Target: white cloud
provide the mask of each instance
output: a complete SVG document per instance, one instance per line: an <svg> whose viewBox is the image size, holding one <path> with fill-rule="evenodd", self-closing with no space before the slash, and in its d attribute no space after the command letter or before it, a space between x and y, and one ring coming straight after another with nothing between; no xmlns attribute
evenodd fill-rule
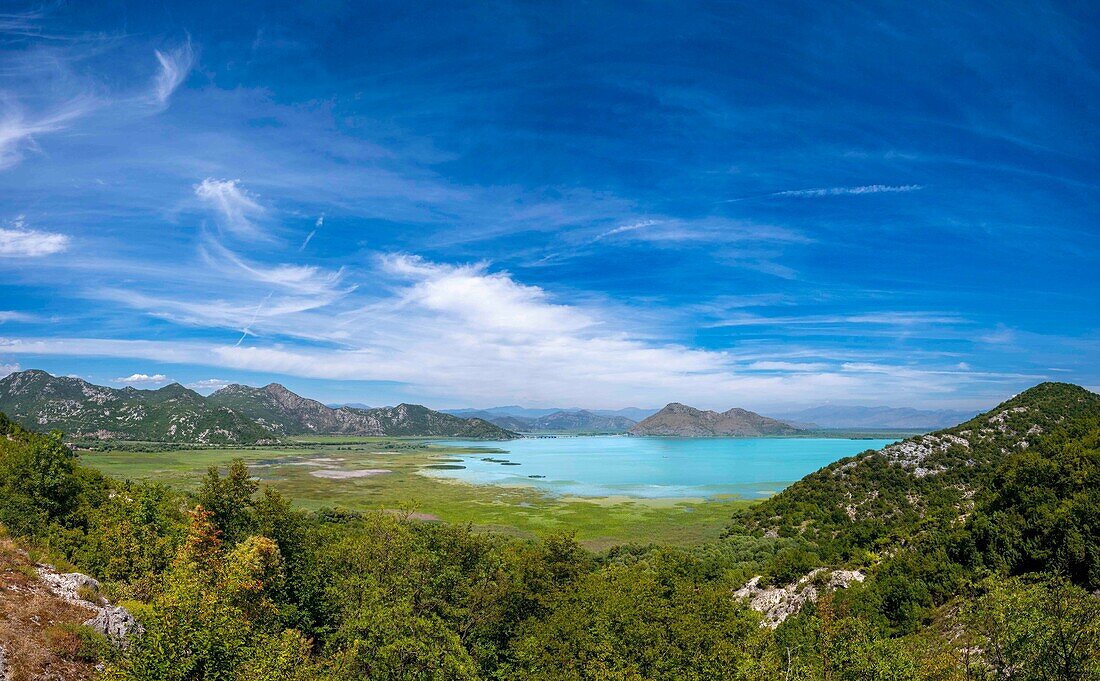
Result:
<svg viewBox="0 0 1100 681"><path fill-rule="evenodd" d="M10 228L0 228L0 257L40 257L54 254L65 250L69 244L69 237L63 234L44 232L25 228L25 220L20 216L11 223Z"/></svg>
<svg viewBox="0 0 1100 681"><path fill-rule="evenodd" d="M905 193L923 189L922 185L913 184L903 185L893 185L876 184L872 185L839 187L781 191L771 194L772 196L795 197L815 197L885 193Z"/></svg>
<svg viewBox="0 0 1100 681"><path fill-rule="evenodd" d="M0 354L105 356L334 380L397 381L425 400L438 399L537 404L566 403L592 407L680 401L710 408L753 407L857 395L864 399L925 403L931 395L949 399L961 389L986 386L999 391L1006 382L1025 380L1016 375L967 374L967 386L960 386L954 358L932 368L913 368L908 354L891 363L878 354L851 349L841 358L822 352L748 344L722 351L692 348L654 338L635 323L618 323L613 312L599 306L562 304L546 289L521 283L507 273L491 271L487 264L443 264L408 255L380 257L377 278L385 285L379 291L338 298L321 307L288 308L295 298L273 299L256 314L258 298L176 300L143 298L131 292L126 304L153 312L170 310L192 324L238 330L246 323L256 340L234 346L235 335L221 343L76 339L0 340ZM886 315L862 320L865 325L900 319ZM286 338L307 338L309 344L281 342ZM283 307L271 314L268 305Z"/></svg>
<svg viewBox="0 0 1100 681"><path fill-rule="evenodd" d="M178 48L167 52L155 51L155 55L161 67L154 81L153 96L156 102L162 106L166 105L174 92L186 78L194 63L194 53L189 40Z"/></svg>
<svg viewBox="0 0 1100 681"><path fill-rule="evenodd" d="M213 391L219 390L229 385L234 382L228 380L216 378L210 378L196 381L187 384L187 387L200 392Z"/></svg>
<svg viewBox="0 0 1100 681"><path fill-rule="evenodd" d="M28 322L33 321L37 318L35 316L24 312L5 310L0 310L0 324L10 322Z"/></svg>
<svg viewBox="0 0 1100 681"><path fill-rule="evenodd" d="M132 385L135 384L141 384L152 385L168 383L171 380L166 376L162 374L155 374L151 375L140 373L134 373L129 376L112 379L115 383Z"/></svg>
<svg viewBox="0 0 1100 681"><path fill-rule="evenodd" d="M237 236L254 239L266 237L253 220L264 215L266 211L247 190L240 186L240 180L219 180L208 177L194 187L195 195L220 214L222 226Z"/></svg>
<svg viewBox="0 0 1100 681"><path fill-rule="evenodd" d="M5 377L13 373L15 373L21 370L21 366L17 363L9 364L0 363L0 378Z"/></svg>

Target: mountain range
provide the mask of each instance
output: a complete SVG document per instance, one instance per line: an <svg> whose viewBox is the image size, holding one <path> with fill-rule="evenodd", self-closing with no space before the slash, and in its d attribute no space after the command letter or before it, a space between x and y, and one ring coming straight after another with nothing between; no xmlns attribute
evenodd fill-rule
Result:
<svg viewBox="0 0 1100 681"><path fill-rule="evenodd" d="M678 403L671 403L653 415L648 417L633 426L629 431L630 435L657 436L703 437L718 436L749 436L790 435L798 433L799 429L787 423L739 408L734 408L722 413L706 410L701 410Z"/></svg>
<svg viewBox="0 0 1100 681"><path fill-rule="evenodd" d="M927 410L904 407L872 406L821 405L808 408L770 413L766 415L801 429L900 430L933 430L950 426L970 418L975 414L976 410ZM626 418L635 423L657 413L658 409L630 407L616 410L604 409L558 408L528 408L516 405L482 408L445 409L440 411L463 417L478 417L506 428L528 432L555 430L544 423L534 427L532 421L555 414L583 412L599 416ZM572 432L620 432L616 429L599 426L579 429ZM512 421L507 417L515 417L521 420ZM364 405L348 404L354 408ZM628 424L622 431L630 429Z"/></svg>
<svg viewBox="0 0 1100 681"><path fill-rule="evenodd" d="M481 418L502 428L514 431L528 433L625 433L637 422L624 416L601 414L587 409L553 411L541 416L523 416L497 413L487 410L460 410L461 416L468 418Z"/></svg>
<svg viewBox="0 0 1100 681"><path fill-rule="evenodd" d="M155 390L119 389L95 385L78 378L54 376L41 370L26 370L0 379L0 410L22 426L37 430L57 429L74 438L215 444L248 444L270 442L294 435L407 436L456 437L471 439L512 439L516 434L479 418L463 418L411 404L365 409L346 407L335 409L295 394L277 383L258 388L234 384L205 397L176 383Z"/></svg>
<svg viewBox="0 0 1100 681"><path fill-rule="evenodd" d="M822 428L919 430L945 428L969 419L975 415L975 411L953 410L925 410L879 406L855 406L823 405L810 408L778 414L774 417L796 425L802 424Z"/></svg>
<svg viewBox="0 0 1100 681"><path fill-rule="evenodd" d="M628 407L620 409L584 409L579 407L557 408L528 408L516 405L511 405L479 409L475 408L449 409L441 410L447 413L467 417L471 416L488 417L518 417L526 419L536 419L563 412L568 413L585 412L600 416L626 418L633 422L639 421L657 412L657 408L646 408Z"/></svg>

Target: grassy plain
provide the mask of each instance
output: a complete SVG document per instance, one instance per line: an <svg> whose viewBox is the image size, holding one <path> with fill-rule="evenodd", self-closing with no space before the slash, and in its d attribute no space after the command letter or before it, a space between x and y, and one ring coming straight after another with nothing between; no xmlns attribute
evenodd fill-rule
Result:
<svg viewBox="0 0 1100 681"><path fill-rule="evenodd" d="M737 505L753 503L736 498L702 499L637 499L622 497L588 498L555 496L530 488L471 484L424 475L425 466L442 463L462 449L415 439L392 438L302 437L291 446L247 448L152 451L82 451L82 461L115 478L160 482L183 490L195 490L207 466L223 466L236 457L243 458L263 484L274 486L301 507L312 509L325 507L412 513L423 519L470 524L481 530L531 538L556 530L573 530L580 541L594 550L621 543L693 544L717 538ZM367 475L366 471L388 471Z"/></svg>

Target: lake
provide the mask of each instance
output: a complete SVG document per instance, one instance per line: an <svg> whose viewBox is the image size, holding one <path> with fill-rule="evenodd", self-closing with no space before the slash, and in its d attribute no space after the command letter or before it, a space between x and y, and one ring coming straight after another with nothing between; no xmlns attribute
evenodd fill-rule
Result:
<svg viewBox="0 0 1100 681"><path fill-rule="evenodd" d="M772 495L798 479L838 459L891 444L893 439L799 438L682 438L598 436L523 439L499 442L440 442L449 447L476 447L484 451L474 454L451 454L426 474L480 484L529 485L560 494L594 497L625 496L652 498L677 497L708 497L727 493L750 499Z"/></svg>

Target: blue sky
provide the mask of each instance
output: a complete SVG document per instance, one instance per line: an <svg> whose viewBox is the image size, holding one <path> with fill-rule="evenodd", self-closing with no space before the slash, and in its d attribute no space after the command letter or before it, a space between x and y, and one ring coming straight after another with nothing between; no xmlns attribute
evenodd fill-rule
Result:
<svg viewBox="0 0 1100 681"><path fill-rule="evenodd" d="M436 406L658 406L674 399L704 407L774 409L832 402L940 407L985 407L1044 379L1100 386L1100 134L1100 8L1094 3L253 3L116 2L4 5L0 13L0 362L4 371L34 367L108 384L154 387L172 379L207 391L226 382L279 382L317 399L380 404L413 401Z"/></svg>

